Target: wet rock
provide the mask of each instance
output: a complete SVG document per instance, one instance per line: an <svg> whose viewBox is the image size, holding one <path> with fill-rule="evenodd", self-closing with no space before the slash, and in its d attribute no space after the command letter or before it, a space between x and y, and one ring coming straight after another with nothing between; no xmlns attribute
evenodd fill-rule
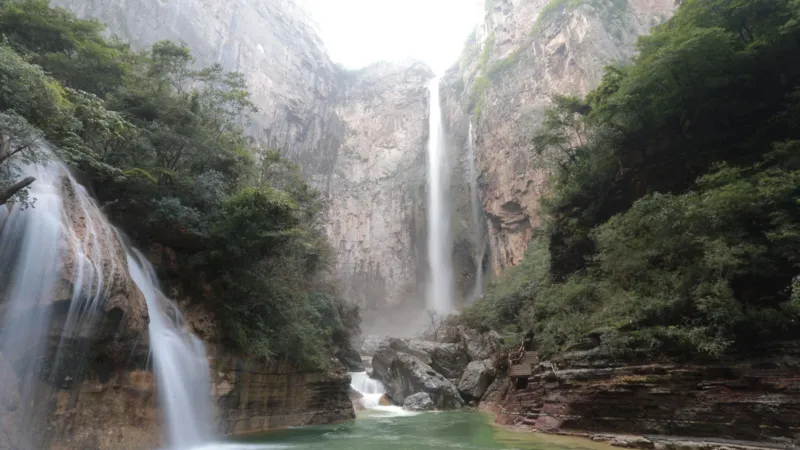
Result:
<svg viewBox="0 0 800 450"><path fill-rule="evenodd" d="M384 394L379 398L378 403L381 406L393 406L394 404L391 397L387 394Z"/></svg>
<svg viewBox="0 0 800 450"><path fill-rule="evenodd" d="M357 350L348 344L346 346L339 348L335 355L338 360L346 367L348 371L355 372L361 372L366 371L361 357Z"/></svg>
<svg viewBox="0 0 800 450"><path fill-rule="evenodd" d="M485 360L481 361L473 361L469 363L461 378L458 383L458 389L463 398L467 400L480 400L489 387L492 383L495 377L495 372L491 360Z"/></svg>
<svg viewBox="0 0 800 450"><path fill-rule="evenodd" d="M435 409L434 403L429 394L425 392L420 392L406 398L403 403L403 408L410 411L427 411Z"/></svg>
<svg viewBox="0 0 800 450"><path fill-rule="evenodd" d="M460 379L469 362L465 347L461 344L453 344L439 343L427 341L411 340L391 339L388 343L389 347L397 351L413 355L421 359L435 370L446 378L451 379Z"/></svg>
<svg viewBox="0 0 800 450"><path fill-rule="evenodd" d="M354 411L361 411L365 409L363 402L363 395L359 392L351 388L350 387L348 395L353 405Z"/></svg>
<svg viewBox="0 0 800 450"><path fill-rule="evenodd" d="M464 404L455 385L440 374L418 357L389 348L385 348L377 353L373 358L373 367L376 375L383 383L392 399L402 405L406 398L418 392L425 392L429 394L437 408L442 409L460 408Z"/></svg>

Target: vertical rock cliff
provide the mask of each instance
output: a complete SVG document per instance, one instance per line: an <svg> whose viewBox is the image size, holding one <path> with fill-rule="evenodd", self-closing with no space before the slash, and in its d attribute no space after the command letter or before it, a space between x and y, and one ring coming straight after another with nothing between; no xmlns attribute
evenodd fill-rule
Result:
<svg viewBox="0 0 800 450"><path fill-rule="evenodd" d="M541 122L554 94L583 95L599 83L605 65L626 60L633 56L636 38L668 18L676 6L675 0L588 0L571 2L556 0L492 0L487 2L485 21L469 39L458 64L449 71L445 79L444 110L452 138L455 142L465 142L470 119L475 128L475 153L481 201L487 218L494 273L499 274L506 267L518 264L521 260L533 231L540 221L538 206L549 172L548 161L533 154L530 142Z"/></svg>
<svg viewBox="0 0 800 450"><path fill-rule="evenodd" d="M427 137L428 101L427 81L434 76L431 70L422 63L412 62L405 64L378 63L361 70L343 74L338 111L346 130L327 187L329 197L327 231L337 255L337 269L345 289L346 297L369 309L398 305L422 297L418 287L424 272L420 273L425 261L424 235L425 225L425 150Z"/></svg>
<svg viewBox="0 0 800 450"><path fill-rule="evenodd" d="M427 81L434 75L423 63L379 64L351 73L333 65L306 12L294 0L236 0L224 2L208 0L139 0L53 0L54 5L66 7L83 17L93 17L109 25L109 30L138 48L166 39L184 43L191 49L199 65L221 64L225 69L243 73L258 110L249 131L263 145L277 149L300 164L305 177L328 196L328 232L337 254L336 268L347 296L365 308L379 308L421 298L417 293L420 265L424 258L420 230L424 230L424 177L427 124Z"/></svg>
<svg viewBox="0 0 800 450"><path fill-rule="evenodd" d="M306 174L320 182L330 173L337 149L340 145L343 128L333 109L338 72L332 64L308 14L293 0L237 0L225 1L203 0L52 0L52 5L65 7L82 17L92 17L108 25L109 31L138 48L163 40L183 42L191 49L198 64L204 66L219 64L227 70L240 72L245 75L252 98L260 110L252 118L251 133L263 144L281 150L288 156L302 163Z"/></svg>

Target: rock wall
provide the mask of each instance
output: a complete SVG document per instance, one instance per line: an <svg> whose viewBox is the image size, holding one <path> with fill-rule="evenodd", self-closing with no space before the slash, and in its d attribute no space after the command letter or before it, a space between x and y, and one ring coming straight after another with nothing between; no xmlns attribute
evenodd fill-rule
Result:
<svg viewBox="0 0 800 450"><path fill-rule="evenodd" d="M521 261L534 228L540 223L538 204L550 171L551 161L533 155L530 142L540 124L553 94L583 95L599 83L605 65L632 57L636 38L670 17L676 6L675 0L598 0L574 2L562 2L542 0L494 0L487 3L486 20L469 39L458 64L447 72L443 94L446 122L455 141L465 142L470 118L475 126L475 154L482 203L487 217L494 274Z"/></svg>
<svg viewBox="0 0 800 450"><path fill-rule="evenodd" d="M348 396L350 378L343 368L336 365L328 372L300 372L281 364L266 364L226 357L209 360L214 370L212 393L217 409L216 432L221 435L235 435L296 426L330 423L354 418L353 406ZM48 395L47 421L37 434L40 441L36 447L63 450L105 449L132 450L159 448L163 445L162 418L158 408L152 372L146 369L146 356L139 366L116 371L96 365L78 387L68 389L57 389ZM0 445L4 436L0 433Z"/></svg>
<svg viewBox="0 0 800 450"><path fill-rule="evenodd" d="M346 297L369 309L398 305L423 298L417 287L425 272L419 270L425 266L425 154L428 120L428 92L426 84L434 75L424 63L413 62L403 65L380 63L343 76L338 112L345 125L344 138L327 188L329 193L327 232L337 254L337 269L345 290Z"/></svg>
<svg viewBox="0 0 800 450"><path fill-rule="evenodd" d="M221 64L226 70L240 72L245 75L253 100L260 110L252 119L251 133L263 144L282 150L284 154L302 163L306 173L322 184L331 170L344 130L333 109L338 74L314 28L313 21L295 0L236 0L226 1L204 0L54 0L50 4L64 7L83 17L93 17L108 25L110 31L138 49L164 39L185 43L192 51L199 65Z"/></svg>
<svg viewBox="0 0 800 450"><path fill-rule="evenodd" d="M522 425L549 432L579 432L682 436L686 437L760 441L791 446L800 444L800 408L796 400L800 394L800 342L786 342L769 347L740 352L734 357L714 361L646 360L623 360L599 353L599 349L570 353L556 360L541 362L523 390L511 388L505 398L498 402L502 406L498 419L501 423ZM645 440L635 447L653 449L653 443Z"/></svg>
<svg viewBox="0 0 800 450"><path fill-rule="evenodd" d="M258 109L249 132L263 144L281 150L282 154L300 163L306 179L328 196L328 234L337 254L336 268L347 296L366 308L378 309L422 298L417 291L423 269L424 248L420 248L420 233L424 233L424 179L427 126L427 81L434 75L425 65L413 61L402 64L379 64L351 73L334 66L304 9L295 0L235 0L231 1L199 0L53 0L52 4L65 7L84 17L94 17L109 25L109 31L140 48L163 39L186 42L200 65L220 64L226 69L243 73Z"/></svg>

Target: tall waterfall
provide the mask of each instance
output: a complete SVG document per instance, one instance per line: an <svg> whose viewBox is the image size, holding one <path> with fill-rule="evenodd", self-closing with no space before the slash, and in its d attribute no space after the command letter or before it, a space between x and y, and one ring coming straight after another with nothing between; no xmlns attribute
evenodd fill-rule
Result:
<svg viewBox="0 0 800 450"><path fill-rule="evenodd" d="M475 278L475 282L471 296L471 300L476 299L483 295L484 283L483 263L486 248L485 235L483 231L482 214L482 208L478 191L478 185L477 181L478 177L475 162L474 140L473 127L471 120L470 120L467 143L470 193L471 201L471 216L474 233L473 242L475 248L474 261L476 269Z"/></svg>
<svg viewBox="0 0 800 450"><path fill-rule="evenodd" d="M120 238L88 193L71 175L66 167L46 148L41 149L49 158L44 162L22 168L25 175L36 177L29 193L33 205L26 208L24 204L0 205L0 297L3 301L0 341L0 370L11 368L17 376L3 377L0 398L0 425L9 426L4 417L12 411L19 416L21 440L16 448L28 450L36 447L35 420L44 420L43 412L35 410L50 393L45 380L65 371L75 372L74 361L65 357L76 354L75 342L89 341L93 326L99 322L112 286L119 286L120 280L130 276L145 298L149 317L150 343L161 407L165 415L168 445L174 449L184 449L207 441L211 415L209 369L202 343L186 330L176 306L159 291L152 266L134 249L123 250ZM142 300L136 294L123 300L130 303ZM68 300L66 316L56 314ZM18 398L7 393L19 390Z"/></svg>
<svg viewBox="0 0 800 450"><path fill-rule="evenodd" d="M429 83L430 104L428 158L428 216L427 220L428 232L428 260L430 271L430 276L427 299L429 308L440 314L450 314L453 310L452 241L450 227L450 206L447 200L448 185L449 181L446 158L439 90L439 79L435 78Z"/></svg>

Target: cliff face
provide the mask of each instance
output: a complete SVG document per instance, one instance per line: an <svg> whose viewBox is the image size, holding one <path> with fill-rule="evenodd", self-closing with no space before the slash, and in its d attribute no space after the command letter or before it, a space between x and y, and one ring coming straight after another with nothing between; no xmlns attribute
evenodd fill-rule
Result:
<svg viewBox="0 0 800 450"><path fill-rule="evenodd" d="M536 0L495 0L489 3L485 20L468 42L459 63L447 73L443 92L446 121L455 141L465 142L470 117L474 125L476 162L481 201L486 214L494 272L499 275L505 267L518 264L522 258L534 228L539 224L538 202L549 174L551 162L532 153L531 139L540 125L552 94L583 95L600 82L605 64L627 60L633 54L635 39L669 17L676 6L674 0L640 0L616 1L606 0L571 2Z"/></svg>
<svg viewBox="0 0 800 450"><path fill-rule="evenodd" d="M53 0L52 5L68 8L80 16L95 18L108 25L110 32L139 48L164 39L185 43L192 51L198 64L205 66L220 63L226 70L244 73L254 102L260 110L252 119L251 134L265 145L282 150L288 156L302 163L307 175L322 179L330 172L343 130L341 124L333 110L333 100L337 79L336 71L313 27L313 23L301 7L293 0L258 1L252 0L215 1L211 0L178 0L172 1L150 0Z"/></svg>
<svg viewBox="0 0 800 450"><path fill-rule="evenodd" d="M343 75L338 111L345 126L344 136L327 189L329 193L327 232L337 254L337 269L344 286L346 297L369 309L398 305L412 298L421 298L417 288L425 258L424 240L425 220L425 153L428 119L428 91L425 83L434 75L428 67L420 63L401 65L380 63L359 71Z"/></svg>
<svg viewBox="0 0 800 450"><path fill-rule="evenodd" d="M596 349L569 353L553 361L542 362L536 367L525 388L510 389L504 398L490 400L503 406L497 420L503 424L529 426L540 431L639 434L648 436L634 445L616 444L641 448L654 448L653 439L681 440L664 436L689 436L697 438L728 439L769 442L790 447L800 442L800 434L796 425L800 419L800 412L796 400L800 390L798 342L785 342L777 345L740 352L736 357L710 361L630 360L604 355ZM655 441L655 448L671 448L672 444L662 445ZM725 442L695 447L721 447ZM592 437L597 440L609 440L615 438L600 436ZM682 447L676 443L673 448L691 448L691 445Z"/></svg>
<svg viewBox="0 0 800 450"><path fill-rule="evenodd" d="M158 409L156 388L153 382L153 373L146 369L146 352L137 363L122 370L110 370L109 366L92 364L83 381L69 388L57 388L47 394L42 403L48 409L40 410L48 418L37 427L37 448L72 450L99 449L137 450L145 448L159 448L163 443L163 417ZM286 365L257 363L226 357L209 360L214 370L212 393L216 408L216 434L232 435L261 432L272 429L330 423L354 418L353 406L348 396L350 378L343 368L337 366L326 372L301 373ZM0 441L9 443L5 448L13 448L19 426L13 427L10 414L5 419ZM13 372L8 372L0 362L0 379L6 382ZM4 383L6 389L14 383Z"/></svg>
<svg viewBox="0 0 800 450"><path fill-rule="evenodd" d="M307 14L294 0L259 1L255 0L214 1L210 0L181 0L170 2L155 0L53 0L52 4L65 7L84 17L93 17L109 25L109 30L139 48L164 39L186 42L200 65L220 64L227 70L243 72L258 110L249 131L261 144L278 150L301 165L305 178L328 196L328 232L337 254L337 270L348 297L364 307L379 308L404 302L416 292L421 255L419 230L425 230L423 197L427 119L426 81L433 76L429 68L415 61L402 65L378 64L355 73L334 67Z"/></svg>

